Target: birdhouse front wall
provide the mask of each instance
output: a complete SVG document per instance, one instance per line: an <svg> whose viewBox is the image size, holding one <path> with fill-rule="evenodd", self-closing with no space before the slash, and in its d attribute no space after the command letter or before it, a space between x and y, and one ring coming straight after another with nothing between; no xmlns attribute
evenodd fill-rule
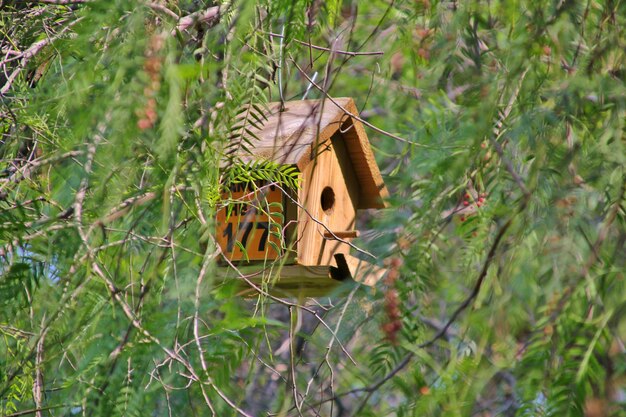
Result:
<svg viewBox="0 0 626 417"><path fill-rule="evenodd" d="M358 185L350 159L342 137L338 133L329 140L317 147L314 151L314 158L307 166L302 173L302 183L299 192L300 207L298 217L297 263L304 265L334 265L334 255L338 253L348 254L351 250L349 245L334 238L329 232L342 237L345 242L352 238L348 235L355 230L356 209L359 196Z"/></svg>
<svg viewBox="0 0 626 417"><path fill-rule="evenodd" d="M282 253L282 231L284 223L285 199L281 189L272 184L259 182L255 184L249 183L234 184L229 191L222 195L222 200L230 203L216 212L216 240L225 256L231 261L271 261L279 258Z"/></svg>

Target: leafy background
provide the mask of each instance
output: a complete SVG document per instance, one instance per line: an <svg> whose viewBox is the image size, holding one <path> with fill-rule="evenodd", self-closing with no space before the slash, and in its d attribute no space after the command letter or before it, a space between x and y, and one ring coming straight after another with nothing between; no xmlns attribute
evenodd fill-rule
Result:
<svg viewBox="0 0 626 417"><path fill-rule="evenodd" d="M0 0L0 132L0 414L10 416L43 415L520 416L619 416L625 412L625 205L625 5L618 1L299 1L250 1L215 3L207 1ZM243 168L237 152L249 146L245 136L271 101L299 99L353 96L364 120L374 127L367 130L390 193L390 209L361 213L361 228L369 230L357 244L371 252L390 273L377 287L314 300L241 299L234 284L216 279L219 255L212 238L214 211L222 206L220 184L252 178L256 170ZM292 173L269 168L268 179L294 182Z"/></svg>

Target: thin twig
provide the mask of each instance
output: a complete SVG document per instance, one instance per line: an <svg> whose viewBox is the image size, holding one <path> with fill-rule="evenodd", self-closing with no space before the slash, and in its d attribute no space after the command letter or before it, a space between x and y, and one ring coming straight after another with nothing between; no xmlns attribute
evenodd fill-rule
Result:
<svg viewBox="0 0 626 417"><path fill-rule="evenodd" d="M152 9L159 12L163 13L171 17L176 20L180 20L180 16L170 9L165 6L161 4L155 3L147 3L147 6Z"/></svg>
<svg viewBox="0 0 626 417"><path fill-rule="evenodd" d="M35 376L33 380L33 385L32 389L34 402L37 409L35 412L36 417L42 417L42 404L44 388L43 371L44 350L44 346L47 329L45 326L45 314L44 314L41 325L42 329L40 338L36 345L35 366Z"/></svg>
<svg viewBox="0 0 626 417"><path fill-rule="evenodd" d="M504 109L494 128L494 135L490 138L490 142L495 149L504 164L506 169L512 177L522 192L527 203L531 196L531 195L520 176L515 170L510 160L505 156L501 144L497 141L504 134L504 123L512 111L513 106L519 95L524 80L530 68L526 68L519 78L519 81L515 90L509 99L507 105Z"/></svg>
<svg viewBox="0 0 626 417"><path fill-rule="evenodd" d="M73 209L74 220L77 226L77 228L85 244L87 245L87 236L84 231L82 223L82 215L83 205L89 182L89 178L92 173L92 167L95 156L96 150L100 141L103 139L102 134L105 126L100 126L98 130L101 131L95 135L93 142L87 145L87 160L84 166L84 176L81 181L79 188L76 194Z"/></svg>
<svg viewBox="0 0 626 417"><path fill-rule="evenodd" d="M223 11L224 6L214 6L207 9L198 11L190 14L179 19L177 26L170 32L170 35L174 36L178 33L184 32L193 26L198 23L203 23L209 25L215 24L219 19L222 13L220 12L221 7Z"/></svg>
<svg viewBox="0 0 626 417"><path fill-rule="evenodd" d="M291 58L292 62L300 73L306 78L308 82L325 95L325 97L329 100L336 106L342 110L345 114L367 126L379 133L399 141L405 143L415 146L427 148L435 148L435 147L428 145L417 143L406 139L384 130L376 126L357 115L350 112L342 106L331 96L326 92L324 88L314 82L314 81L297 63L295 59ZM456 148L459 146L441 146L436 149L449 148Z"/></svg>
<svg viewBox="0 0 626 417"><path fill-rule="evenodd" d="M194 305L193 333L202 369L207 377L209 371L208 366L204 357L204 352L201 345L199 331L199 324L200 296L203 279L210 264L212 257L209 256L207 247L207 253L205 254L201 269L198 275L196 282Z"/></svg>
<svg viewBox="0 0 626 417"><path fill-rule="evenodd" d="M25 416L43 411L46 411L61 408L67 408L71 406L69 405L65 405L61 405L49 406L45 407L29 409L28 410L24 410L9 414L4 415L4 417L20 417Z"/></svg>
<svg viewBox="0 0 626 417"><path fill-rule="evenodd" d="M68 5L79 4L88 3L93 0L28 0L29 2L34 3L39 3L53 5Z"/></svg>
<svg viewBox="0 0 626 417"><path fill-rule="evenodd" d="M199 376L189 361L175 351L163 345L161 341L155 336L150 333L141 323L131 308L121 295L122 293L101 269L98 263L95 260L91 265L93 270L103 281L108 289L110 294L122 309L125 315L132 325L145 337L160 348L164 352L173 360L183 365L190 374L193 380L200 383L200 387L208 407L212 407L210 401L203 388L205 383L209 386L232 408L242 415L248 417L252 417L240 408L217 387L210 377L206 376L206 383Z"/></svg>
<svg viewBox="0 0 626 417"><path fill-rule="evenodd" d="M351 51L337 50L312 44L310 42L306 42L296 39L292 39L297 43L314 49L333 53L342 55L355 56L369 56L384 55L384 51L379 51L359 52ZM267 33L272 37L284 38L284 35L279 34L271 32Z"/></svg>
<svg viewBox="0 0 626 417"><path fill-rule="evenodd" d="M337 339L337 342L341 349L355 366L356 362L339 339L337 335L323 319L318 312L313 309L275 296L265 291L257 285L255 284L246 276L222 253L222 257L233 270L239 275L239 279L243 280L256 292L261 295L269 298L276 302L289 307L290 306L297 307L310 313L317 318L318 321L330 332L333 337ZM219 248L217 243L213 238L213 244Z"/></svg>
<svg viewBox="0 0 626 417"><path fill-rule="evenodd" d="M43 159L36 159L29 162L22 166L14 172L7 178L0 178L0 191L4 190L8 185L10 183L17 183L24 178L28 177L39 167L52 164L68 158L73 158L84 154L84 151L80 150L65 152L63 154Z"/></svg>
<svg viewBox="0 0 626 417"><path fill-rule="evenodd" d="M303 417L302 412L302 403L298 401L299 393L297 389L296 357L295 334L297 330L297 320L298 322L297 311L294 316L294 306L288 306L290 322L288 338L289 340L289 349L290 365L291 375L290 373L292 395L295 406L299 416Z"/></svg>
<svg viewBox="0 0 626 417"><path fill-rule="evenodd" d="M492 244L479 275L470 294L457 308L452 314L446 323L432 338L416 347L416 349L422 349L430 346L447 334L449 327L455 322L462 312L470 306L479 293L485 280L489 268L494 258L501 241L506 232L512 223L513 218L510 218L499 230ZM351 390L337 395L339 397L356 393L363 392L371 393L377 390L384 384L391 379L408 365L416 353L410 351L396 367L383 377L373 384L368 386Z"/></svg>
<svg viewBox="0 0 626 417"><path fill-rule="evenodd" d="M33 57L45 47L61 37L68 30L83 19L83 17L79 17L70 23L53 36L40 40L34 43L25 51L18 55L11 58L10 60L21 59L21 61L17 68L6 78L7 80L4 86L0 90L0 96L4 96L11 87L14 80L26 66L32 57ZM4 67L8 60L0 61L0 66Z"/></svg>
<svg viewBox="0 0 626 417"><path fill-rule="evenodd" d="M278 184L274 183L273 185L280 189L284 195L294 203L298 207L303 210L308 217L315 223L319 225L325 229L325 231L331 235L332 239L349 246L356 251L376 259L376 256L365 250L358 247L352 243L339 237L332 231L322 222L316 218L301 204L297 201L285 190Z"/></svg>

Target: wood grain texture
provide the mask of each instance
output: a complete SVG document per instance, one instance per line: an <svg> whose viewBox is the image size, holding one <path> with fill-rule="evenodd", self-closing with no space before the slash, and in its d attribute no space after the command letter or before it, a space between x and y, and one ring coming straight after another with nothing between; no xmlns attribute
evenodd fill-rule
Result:
<svg viewBox="0 0 626 417"><path fill-rule="evenodd" d="M383 208L388 193L378 167L363 125L357 120L347 115L344 110L328 100L301 100L285 102L285 111L280 113L280 103L270 103L266 121L260 129L250 128L255 137L248 137L252 145L253 155L240 155L246 161L262 159L272 160L281 164L295 165L302 173L318 154L324 152L331 138L338 133L343 139L350 159L355 171L362 197L357 208ZM352 98L337 98L337 104L353 114L359 113Z"/></svg>
<svg viewBox="0 0 626 417"><path fill-rule="evenodd" d="M350 248L346 243L335 240L325 239L324 234L328 230L350 231L355 229L356 209L358 202L358 188L353 170L346 159L341 157L343 153L341 149L343 143L338 139L328 141L324 152L320 152L312 163L307 166L302 174L302 184L299 197L302 207L298 214L299 239L298 244L298 263L305 265L328 265L333 264L333 256L337 253L349 254ZM332 208L324 210L321 200L323 191L327 188L331 190L334 196L334 202Z"/></svg>
<svg viewBox="0 0 626 417"><path fill-rule="evenodd" d="M354 257L347 254L345 258L350 270L351 276L341 280L332 279L331 269L334 266L317 266L287 265L277 268L270 273L270 269L259 265L244 266L238 269L243 274L254 284L268 291L271 295L281 297L316 297L341 294L341 289L348 291L358 284L369 286L374 286L385 274L386 270ZM239 277L238 273L230 268L218 268L217 273L218 280L222 281L235 280L240 289L239 294L245 296L255 296L259 293L249 286L247 282ZM278 279L274 282L267 281L270 275L277 275Z"/></svg>
<svg viewBox="0 0 626 417"><path fill-rule="evenodd" d="M369 286L373 286L382 279L387 271L387 269L378 266L350 255L345 255L346 260L353 280L361 284Z"/></svg>
<svg viewBox="0 0 626 417"><path fill-rule="evenodd" d="M357 178L358 178L361 194L357 209L378 208L384 208L389 195L376 161L369 141L366 134L364 127L361 122L350 117L346 117L340 131L344 141ZM343 107L352 114L359 114L354 101L350 99Z"/></svg>
<svg viewBox="0 0 626 417"><path fill-rule="evenodd" d="M359 232L355 230L345 231L339 231L333 230L330 232L324 232L323 237L330 240L337 238L342 239L353 239L358 237L359 236Z"/></svg>
<svg viewBox="0 0 626 417"><path fill-rule="evenodd" d="M278 279L274 282L269 282L270 270L264 270L262 266L246 266L239 269L242 274L249 276L249 280L256 285L268 291L271 295L281 297L318 297L330 294L343 284L351 284L351 279L340 281L331 278L331 266L317 266L287 265L274 270L271 275L277 275ZM251 287L230 268L219 268L217 272L219 280L236 280L240 289L239 294L245 296L255 296L259 293Z"/></svg>

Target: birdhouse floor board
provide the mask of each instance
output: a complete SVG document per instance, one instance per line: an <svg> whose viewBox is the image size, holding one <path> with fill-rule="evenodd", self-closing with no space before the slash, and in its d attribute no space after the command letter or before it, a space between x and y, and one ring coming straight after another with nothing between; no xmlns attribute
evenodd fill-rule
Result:
<svg viewBox="0 0 626 417"><path fill-rule="evenodd" d="M320 266L288 265L277 267L271 272L267 267L258 266L243 266L239 268L239 272L248 278L250 282L262 288L264 282L268 283L270 276L273 280L273 284L269 286L269 294L276 296L296 296L315 297L328 295L341 286L348 288L356 283L372 286L382 278L386 270L349 255L345 255L345 260L352 276L342 280L337 280L332 278L331 268L337 268L332 266ZM218 268L218 279L223 280L234 279L240 281L243 295L254 296L258 293L231 268Z"/></svg>
<svg viewBox="0 0 626 417"><path fill-rule="evenodd" d="M276 296L292 296L296 295L313 296L317 296L330 293L334 289L343 283L332 278L329 266L318 266L286 265L281 267L277 267L272 273L269 269L257 266L246 266L239 268L239 272L247 277L250 282L260 287L265 283L269 284L269 293ZM246 295L256 295L256 291L233 270L229 268L218 271L218 274L223 280L234 279L241 281L242 292ZM275 279L272 285L268 282L270 277Z"/></svg>

